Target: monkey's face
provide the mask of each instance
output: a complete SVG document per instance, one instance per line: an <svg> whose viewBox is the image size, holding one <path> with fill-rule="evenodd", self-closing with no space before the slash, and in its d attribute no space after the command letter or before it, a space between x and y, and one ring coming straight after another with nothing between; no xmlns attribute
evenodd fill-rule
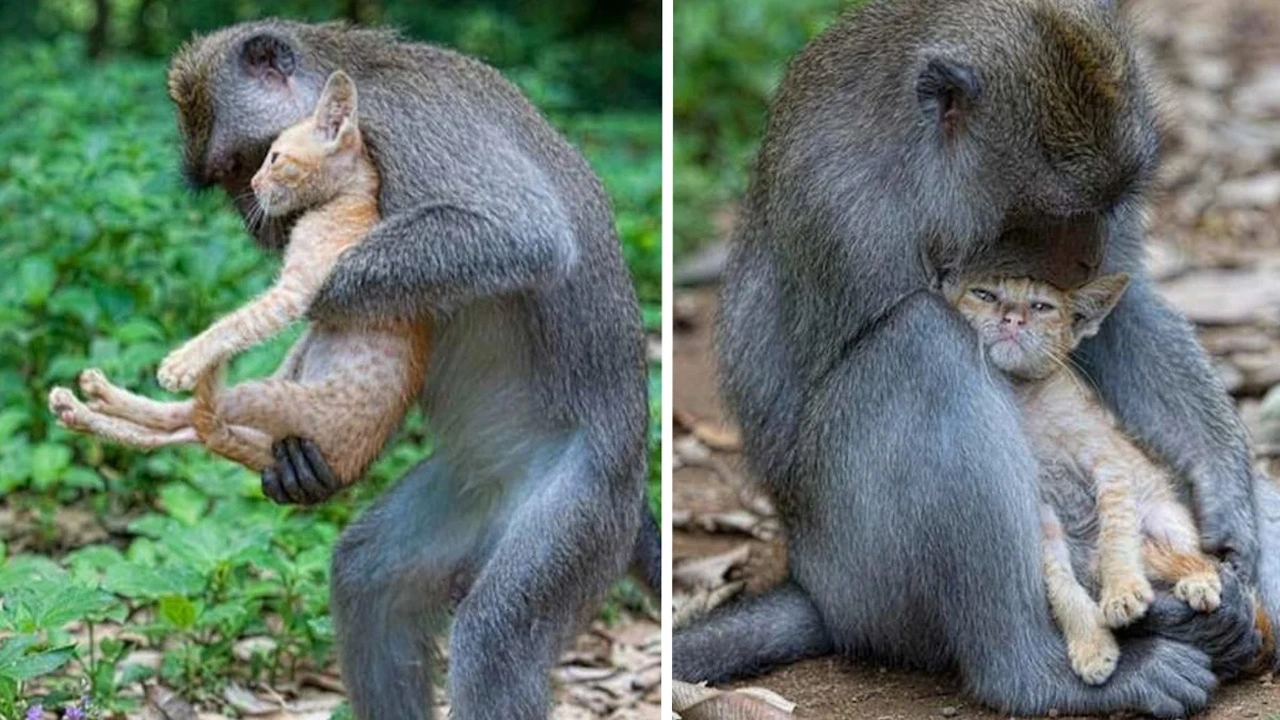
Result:
<svg viewBox="0 0 1280 720"><path fill-rule="evenodd" d="M997 368L1015 378L1027 380L1041 379L1070 366L1069 355L1083 339L1096 333L1102 321L1114 306L1127 285L1127 276L1113 275L1100 278L1074 291L1065 292L1047 283L1026 278L984 278L963 280L949 289L949 300L976 330L983 352Z"/></svg>
<svg viewBox="0 0 1280 720"><path fill-rule="evenodd" d="M324 75L310 64L292 24L274 20L235 26L195 39L180 49L171 63L168 80L169 94L176 107L179 128L183 139L183 173L192 188L222 187L235 201L238 209L247 221L257 209L247 192L255 169L262 163L273 140L280 132L308 116L319 94ZM281 245L282 223L270 222L250 226L261 242L268 245Z"/></svg>

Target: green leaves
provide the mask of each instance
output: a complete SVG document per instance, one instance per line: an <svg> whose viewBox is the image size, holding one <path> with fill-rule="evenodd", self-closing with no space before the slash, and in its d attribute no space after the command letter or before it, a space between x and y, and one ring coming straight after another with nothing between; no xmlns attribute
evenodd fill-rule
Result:
<svg viewBox="0 0 1280 720"><path fill-rule="evenodd" d="M4 678L15 684L52 672L63 666L74 657L74 648L70 646L34 652L26 652L38 644L39 638L35 635L17 635L0 642L0 678Z"/></svg>

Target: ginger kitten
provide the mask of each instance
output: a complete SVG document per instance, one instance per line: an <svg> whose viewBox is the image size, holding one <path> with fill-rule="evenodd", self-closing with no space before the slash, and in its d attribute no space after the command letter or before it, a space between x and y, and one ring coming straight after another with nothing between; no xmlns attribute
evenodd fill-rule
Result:
<svg viewBox="0 0 1280 720"><path fill-rule="evenodd" d="M339 70L329 77L313 115L280 133L251 184L265 216L284 216L303 210L291 231L278 281L262 295L220 320L166 357L157 372L161 386L173 391L196 390L193 401L160 403L117 388L96 368L82 372L78 383L89 404L82 403L68 388L53 388L48 405L65 427L143 449L198 441L213 451L258 471L273 464L272 443L290 435L312 439L337 477L346 485L357 480L379 453L420 390L430 353L429 328L422 324L398 323L357 327L314 325L300 338L272 378L222 388L220 379L225 363L235 355L275 335L302 318L344 251L360 242L379 221L377 202L379 179L358 127L356 89L350 77Z"/></svg>
<svg viewBox="0 0 1280 720"><path fill-rule="evenodd" d="M1041 465L1068 467L1092 480L1100 531L1093 566L1101 593L1096 604L1074 573L1063 526L1051 505L1041 502L1042 552L1048 598L1056 620L1064 634L1073 669L1088 684L1102 684L1114 671L1120 652L1111 631L1141 618L1154 597L1149 578L1172 583L1174 595L1200 611L1211 611L1220 605L1221 583L1215 562L1200 550L1198 531L1190 511L1177 499L1171 475L1129 439L1086 382L1071 366L1070 354L1082 340L1096 334L1103 320L1117 304L1129 281L1126 275L1103 276L1076 290L1066 291L1027 278L967 278L947 289L948 299L977 331L985 357L1011 380L1021 407L1028 438Z"/></svg>

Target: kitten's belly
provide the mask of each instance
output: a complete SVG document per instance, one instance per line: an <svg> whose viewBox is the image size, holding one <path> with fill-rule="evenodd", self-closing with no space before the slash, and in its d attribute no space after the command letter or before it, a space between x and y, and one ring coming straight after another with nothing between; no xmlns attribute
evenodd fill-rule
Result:
<svg viewBox="0 0 1280 720"><path fill-rule="evenodd" d="M297 364L289 376L293 380L309 384L335 381L355 387L366 387L372 385L392 384L398 387L404 383L405 365L413 360L413 339L403 332L387 330L354 329L312 326L302 339Z"/></svg>

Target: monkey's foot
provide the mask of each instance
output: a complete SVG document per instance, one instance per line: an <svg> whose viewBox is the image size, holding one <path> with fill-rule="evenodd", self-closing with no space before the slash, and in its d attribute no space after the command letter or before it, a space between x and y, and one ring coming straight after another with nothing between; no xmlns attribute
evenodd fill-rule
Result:
<svg viewBox="0 0 1280 720"><path fill-rule="evenodd" d="M1197 575L1184 578L1177 582L1172 593L1194 609L1201 612L1210 612L1217 609L1221 605L1222 585L1220 579L1216 573L1211 575Z"/></svg>
<svg viewBox="0 0 1280 720"><path fill-rule="evenodd" d="M1102 627L1097 627L1092 635L1084 639L1068 639L1068 652L1073 670L1086 684L1099 685L1105 682L1115 670L1120 654L1118 644L1110 631Z"/></svg>
<svg viewBox="0 0 1280 720"><path fill-rule="evenodd" d="M1143 616L1154 598L1154 593L1150 584L1144 577L1136 576L1104 585L1099 603L1106 625L1112 628L1127 626Z"/></svg>
<svg viewBox="0 0 1280 720"><path fill-rule="evenodd" d="M87 417L91 411L77 398L71 390L63 387L55 387L50 392L48 398L49 409L57 416L60 424L69 429L79 431L84 431L88 430Z"/></svg>
<svg viewBox="0 0 1280 720"><path fill-rule="evenodd" d="M197 380L214 362L199 348L188 343L168 355L162 362L157 373L158 382L165 389L172 392L180 392L193 390Z"/></svg>

